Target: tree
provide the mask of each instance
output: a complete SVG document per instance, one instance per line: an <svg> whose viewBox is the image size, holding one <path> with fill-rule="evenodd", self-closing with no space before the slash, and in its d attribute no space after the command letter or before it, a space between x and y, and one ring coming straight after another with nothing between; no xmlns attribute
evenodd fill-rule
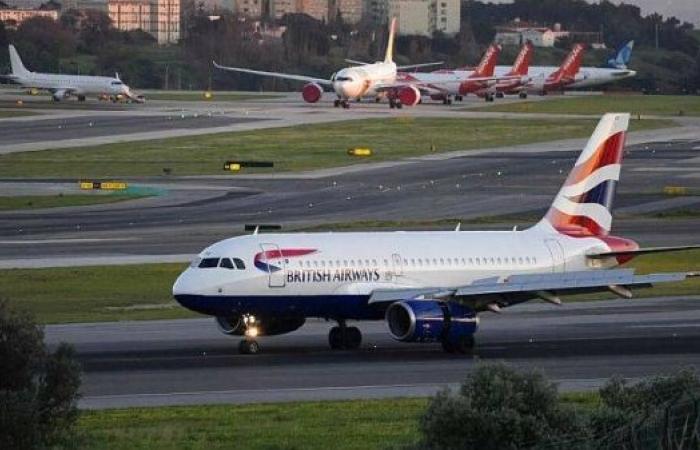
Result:
<svg viewBox="0 0 700 450"><path fill-rule="evenodd" d="M14 35L13 40L17 44L18 50L29 70L37 71L52 72L60 71L59 62L61 58L74 56L76 48L76 41L74 35L69 31L63 28L59 22L47 17L33 17L23 22L18 28ZM31 64L26 64L28 60Z"/></svg>
<svg viewBox="0 0 700 450"><path fill-rule="evenodd" d="M43 342L43 329L37 325L29 314L11 311L6 301L0 300L0 392L0 448L13 449L28 449L54 445L68 437L77 417L77 401L80 382L80 370L70 346L62 344L52 353L47 350Z"/></svg>
<svg viewBox="0 0 700 450"><path fill-rule="evenodd" d="M425 449L513 449L554 441L562 436L583 431L582 423L570 408L565 408L560 404L556 386L537 371L520 373L504 365L480 365L469 375L456 395L444 390L432 399L420 420L421 441L418 446Z"/></svg>

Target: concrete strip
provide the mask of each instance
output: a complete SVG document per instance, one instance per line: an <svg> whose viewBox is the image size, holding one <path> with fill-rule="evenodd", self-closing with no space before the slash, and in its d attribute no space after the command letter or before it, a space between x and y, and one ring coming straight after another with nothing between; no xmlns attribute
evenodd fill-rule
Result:
<svg viewBox="0 0 700 450"><path fill-rule="evenodd" d="M140 264L171 263L184 263L189 262L197 255L187 254L177 254L173 255L120 255L116 256L66 257L48 259L42 258L11 259L5 260L0 260L0 269L23 269L46 268L69 267L121 265Z"/></svg>

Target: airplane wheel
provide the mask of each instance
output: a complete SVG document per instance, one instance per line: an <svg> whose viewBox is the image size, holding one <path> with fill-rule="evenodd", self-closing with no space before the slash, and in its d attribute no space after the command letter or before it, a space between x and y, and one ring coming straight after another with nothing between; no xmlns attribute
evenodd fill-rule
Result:
<svg viewBox="0 0 700 450"><path fill-rule="evenodd" d="M329 332L329 336L328 336L330 348L334 350L343 348L343 345L340 327L333 327Z"/></svg>
<svg viewBox="0 0 700 450"><path fill-rule="evenodd" d="M337 99L335 100L334 101L334 107L338 108L339 107L341 102L339 102L341 101Z"/></svg>
<svg viewBox="0 0 700 450"><path fill-rule="evenodd" d="M448 105L452 105L453 102L451 98L450 100L448 97L446 104Z"/></svg>
<svg viewBox="0 0 700 450"><path fill-rule="evenodd" d="M393 99L389 99L389 105L391 109L394 109L396 107L396 103Z"/></svg>
<svg viewBox="0 0 700 450"><path fill-rule="evenodd" d="M83 95L79 95L78 97L78 101L81 102L82 102L86 101L86 97Z"/></svg>
<svg viewBox="0 0 700 450"><path fill-rule="evenodd" d="M379 103L381 100L381 98L377 97L375 99L375 103Z"/></svg>
<svg viewBox="0 0 700 450"><path fill-rule="evenodd" d="M348 101L345 101L341 102L342 107L345 109L349 109L350 107L350 105Z"/></svg>
<svg viewBox="0 0 700 450"><path fill-rule="evenodd" d="M260 352L260 347L257 341L245 339L240 341L239 346L239 353L244 354L256 354Z"/></svg>
<svg viewBox="0 0 700 450"><path fill-rule="evenodd" d="M336 326L330 329L328 338L330 348L334 350L343 349L356 349L360 347L362 340L362 335L360 331L357 327L346 327L345 330L344 337L341 327Z"/></svg>
<svg viewBox="0 0 700 450"><path fill-rule="evenodd" d="M519 98L522 99L526 99L528 95L526 92L522 92L519 94Z"/></svg>
<svg viewBox="0 0 700 450"><path fill-rule="evenodd" d="M459 95L460 96L455 96L455 100L457 101L461 101L459 102L463 101L463 96Z"/></svg>
<svg viewBox="0 0 700 450"><path fill-rule="evenodd" d="M401 104L403 103L397 102L396 104L396 108L399 109L401 109L403 105Z"/></svg>
<svg viewBox="0 0 700 450"><path fill-rule="evenodd" d="M505 95L503 94L505 93L499 92L497 93L496 94L496 98L503 99Z"/></svg>

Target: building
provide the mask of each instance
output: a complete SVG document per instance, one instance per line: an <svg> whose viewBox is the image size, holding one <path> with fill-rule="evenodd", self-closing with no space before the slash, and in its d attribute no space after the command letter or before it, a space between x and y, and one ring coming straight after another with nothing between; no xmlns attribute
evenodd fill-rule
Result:
<svg viewBox="0 0 700 450"><path fill-rule="evenodd" d="M297 4L298 6L298 12L303 13L317 20L322 21L327 23L329 18L329 0L299 0Z"/></svg>
<svg viewBox="0 0 700 450"><path fill-rule="evenodd" d="M237 0L237 12L242 15L249 18L258 19L263 17L265 13L264 3L263 0Z"/></svg>
<svg viewBox="0 0 700 450"><path fill-rule="evenodd" d="M344 23L351 24L357 24L362 20L364 7L364 0L331 0L329 8L329 17L334 20L339 15L340 15Z"/></svg>
<svg viewBox="0 0 700 450"><path fill-rule="evenodd" d="M499 44L506 45L519 46L529 41L536 47L553 47L558 39L569 37L569 32L561 30L561 24L555 24L553 28L537 26L522 22L518 18L511 24L495 28L497 32L494 41Z"/></svg>
<svg viewBox="0 0 700 450"><path fill-rule="evenodd" d="M154 36L159 44L176 43L180 38L180 0L108 0L108 14L115 28L126 31L140 29Z"/></svg>
<svg viewBox="0 0 700 450"><path fill-rule="evenodd" d="M300 6L298 0L270 0L270 14L272 18L277 19L281 19L284 15L289 14L300 12Z"/></svg>
<svg viewBox="0 0 700 450"><path fill-rule="evenodd" d="M391 17L396 17L398 33L402 35L418 35L431 37L437 31L450 35L456 35L460 30L460 20L461 4L460 0L368 0L365 4L365 15L377 25L387 24Z"/></svg>
<svg viewBox="0 0 700 450"><path fill-rule="evenodd" d="M58 11L54 10L17 9L0 9L0 22L4 23L6 27L11 29L15 28L28 19L36 17L46 17L54 20L58 20Z"/></svg>

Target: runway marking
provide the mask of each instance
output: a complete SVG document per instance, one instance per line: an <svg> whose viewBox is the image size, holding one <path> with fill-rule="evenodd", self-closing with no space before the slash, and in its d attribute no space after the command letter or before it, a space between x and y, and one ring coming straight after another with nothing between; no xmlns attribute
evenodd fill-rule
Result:
<svg viewBox="0 0 700 450"><path fill-rule="evenodd" d="M688 323L684 324L662 324L640 325L630 325L626 328L700 328L700 323Z"/></svg>
<svg viewBox="0 0 700 450"><path fill-rule="evenodd" d="M13 240L1 240L0 245L19 245L26 244L30 245L51 244L64 244L87 243L109 242L124 241L134 241L139 239L131 236L124 238L75 238L57 239Z"/></svg>

